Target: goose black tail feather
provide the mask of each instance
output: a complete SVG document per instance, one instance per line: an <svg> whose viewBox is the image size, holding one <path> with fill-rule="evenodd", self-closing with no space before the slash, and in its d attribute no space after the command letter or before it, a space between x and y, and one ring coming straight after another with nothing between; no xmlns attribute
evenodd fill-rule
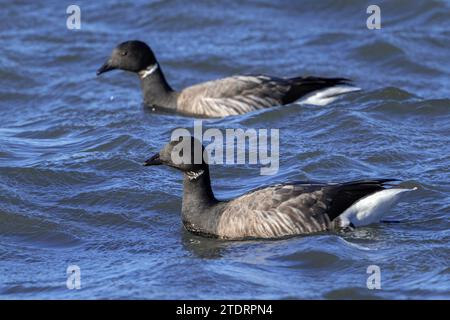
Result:
<svg viewBox="0 0 450 320"><path fill-rule="evenodd" d="M330 186L330 189L328 191L331 198L331 202L330 207L327 213L331 221L332 221L341 214L348 208L360 199L374 193L385 189L385 185L389 182L399 181L396 179L376 179L374 180L362 180L349 182L342 184L334 186Z"/></svg>
<svg viewBox="0 0 450 320"><path fill-rule="evenodd" d="M324 89L340 85L352 86L351 79L341 78L325 78L309 76L310 77L300 77L290 78L289 80L292 84L291 88L283 98L283 104L288 104L296 101L302 97L311 93L315 91Z"/></svg>

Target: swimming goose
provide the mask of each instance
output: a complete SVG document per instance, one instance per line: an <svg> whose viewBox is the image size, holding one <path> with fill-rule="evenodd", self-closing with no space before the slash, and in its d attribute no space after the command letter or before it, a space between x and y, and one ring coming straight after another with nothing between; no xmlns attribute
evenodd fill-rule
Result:
<svg viewBox="0 0 450 320"><path fill-rule="evenodd" d="M303 97L314 92L318 93L312 96L309 103L322 105L330 102L343 93L359 90L360 89L349 85L350 80L342 78L300 77L288 78L281 78L264 75L239 75L202 83L184 89L180 92L174 91L168 83L154 54L150 47L143 42L134 40L121 43L115 48L106 63L98 69L97 75L116 69L121 69L139 74L145 105L155 108L193 116L208 117L215 117L219 118L234 115L239 115L255 110L293 103Z"/></svg>
<svg viewBox="0 0 450 320"><path fill-rule="evenodd" d="M184 172L182 208L182 221L187 230L200 235L232 240L252 238L277 238L357 227L379 222L381 218L398 200L402 193L413 190L389 184L397 180L388 179L362 180L343 183L323 183L301 182L281 184L265 187L252 191L230 201L218 201L212 191L208 164L203 160L193 165L195 145L203 147L198 140L189 137L168 143L160 152L145 161L144 166L164 164ZM173 154L181 154L186 151L192 155L183 161L173 160ZM180 147L185 143L191 143L191 148Z"/></svg>

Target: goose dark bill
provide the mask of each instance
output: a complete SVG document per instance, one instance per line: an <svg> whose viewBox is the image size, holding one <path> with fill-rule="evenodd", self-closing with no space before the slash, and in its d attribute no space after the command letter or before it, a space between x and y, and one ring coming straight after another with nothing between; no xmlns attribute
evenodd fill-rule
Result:
<svg viewBox="0 0 450 320"><path fill-rule="evenodd" d="M153 155L152 157L148 159L144 162L144 166L161 165L163 164L160 158L159 152L158 154Z"/></svg>
<svg viewBox="0 0 450 320"><path fill-rule="evenodd" d="M97 70L96 75L99 76L99 75L107 72L113 70L117 69L117 68L110 65L109 61L107 61Z"/></svg>

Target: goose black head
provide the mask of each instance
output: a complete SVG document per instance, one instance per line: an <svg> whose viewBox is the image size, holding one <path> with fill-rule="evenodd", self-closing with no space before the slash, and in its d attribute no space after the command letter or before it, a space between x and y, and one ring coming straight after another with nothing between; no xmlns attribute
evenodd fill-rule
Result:
<svg viewBox="0 0 450 320"><path fill-rule="evenodd" d="M150 47L146 43L136 40L131 41L127 41L120 44L113 50L110 57L97 71L97 75L116 69L119 69L137 73L142 72L153 67L157 69L157 62L154 54Z"/></svg>
<svg viewBox="0 0 450 320"><path fill-rule="evenodd" d="M156 154L144 162L144 166L159 165L166 165L180 170L187 173L202 172L208 168L206 154L203 146L199 140L189 136L179 137L179 140L172 141L164 146L159 153Z"/></svg>

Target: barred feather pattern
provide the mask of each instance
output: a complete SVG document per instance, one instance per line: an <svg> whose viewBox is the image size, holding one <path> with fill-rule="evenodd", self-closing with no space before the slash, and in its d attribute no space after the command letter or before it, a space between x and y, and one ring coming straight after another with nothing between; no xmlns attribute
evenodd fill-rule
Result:
<svg viewBox="0 0 450 320"><path fill-rule="evenodd" d="M263 238L273 238L324 231L332 227L330 220L326 212L331 201L326 195L322 186L316 185L279 185L252 192L228 203L220 218L217 229L217 235L222 238L244 238L248 237Z"/></svg>
<svg viewBox="0 0 450 320"><path fill-rule="evenodd" d="M213 81L206 82L201 84L192 86L183 90L178 97L177 105L178 105L177 111L191 114L212 117L223 117L233 115L237 115L282 104L283 97L289 90L291 86L288 80L261 75L257 76L235 76Z"/></svg>

